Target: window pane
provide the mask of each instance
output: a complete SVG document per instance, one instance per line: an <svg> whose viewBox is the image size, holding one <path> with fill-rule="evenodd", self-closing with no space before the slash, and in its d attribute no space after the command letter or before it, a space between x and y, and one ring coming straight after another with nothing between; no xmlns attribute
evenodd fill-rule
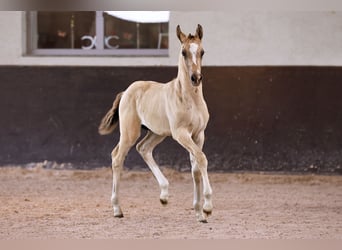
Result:
<svg viewBox="0 0 342 250"><path fill-rule="evenodd" d="M79 48L91 46L93 41L92 39L84 39L84 35L85 36L95 37L95 11L65 12L43 12L37 12L37 21L38 49L79 49Z"/></svg>
<svg viewBox="0 0 342 250"><path fill-rule="evenodd" d="M28 16L28 53L35 55L95 55L140 56L167 56L169 44L168 40L169 20L169 11L74 11L61 12L63 11L31 11ZM132 15L127 19L128 14Z"/></svg>
<svg viewBox="0 0 342 250"><path fill-rule="evenodd" d="M136 11L137 12L113 11L106 11L104 14L104 21L105 49L112 49L168 49L168 13ZM165 13L167 16L167 20L165 19ZM160 13L164 16L159 17Z"/></svg>

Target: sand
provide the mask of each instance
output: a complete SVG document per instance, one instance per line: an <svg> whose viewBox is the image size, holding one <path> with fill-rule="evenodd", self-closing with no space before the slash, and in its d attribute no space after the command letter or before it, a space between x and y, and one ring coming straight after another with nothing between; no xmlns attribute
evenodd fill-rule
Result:
<svg viewBox="0 0 342 250"><path fill-rule="evenodd" d="M206 224L197 222L192 206L193 186L190 172L182 173L163 166L163 171L170 183L170 193L169 204L164 206L159 203L159 186L150 171L124 171L122 175L121 191L120 195L124 218L114 218L110 201L112 180L110 168L99 168L94 170L56 169L44 169L40 163L33 167L25 168L18 166L0 168L0 239L168 239L338 239L342 239L342 176L269 174L261 173L209 173L213 191L213 213Z"/></svg>

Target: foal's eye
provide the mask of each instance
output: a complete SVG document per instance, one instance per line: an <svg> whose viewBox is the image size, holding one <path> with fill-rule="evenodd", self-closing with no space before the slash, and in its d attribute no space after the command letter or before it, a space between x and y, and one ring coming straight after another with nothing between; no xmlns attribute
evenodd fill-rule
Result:
<svg viewBox="0 0 342 250"><path fill-rule="evenodd" d="M202 58L205 52L203 51L205 50L200 50L202 51L200 53L200 54Z"/></svg>
<svg viewBox="0 0 342 250"><path fill-rule="evenodd" d="M183 57L186 57L186 51L184 50L182 50L182 53Z"/></svg>

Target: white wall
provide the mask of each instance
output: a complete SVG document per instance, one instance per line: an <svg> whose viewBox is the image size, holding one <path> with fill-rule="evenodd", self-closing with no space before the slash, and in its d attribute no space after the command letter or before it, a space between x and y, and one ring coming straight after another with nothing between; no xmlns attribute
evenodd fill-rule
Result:
<svg viewBox="0 0 342 250"><path fill-rule="evenodd" d="M0 30L2 37L0 41L0 65L67 65L124 66L162 65L171 66L176 65L178 56L179 44L175 34L175 26L179 23L185 33L194 33L197 23L203 24L204 32L204 47L206 51L204 65L216 65L220 66L239 65L329 65L342 66L342 12L233 12L171 12L170 23L170 57L164 57L48 57L34 57L25 55L26 31L25 16L23 12L8 12L0 11Z"/></svg>
<svg viewBox="0 0 342 250"><path fill-rule="evenodd" d="M0 64L3 65L9 64L10 65L19 63L22 54L23 42L22 36L23 36L22 18L22 14L19 12L10 12L0 11Z"/></svg>

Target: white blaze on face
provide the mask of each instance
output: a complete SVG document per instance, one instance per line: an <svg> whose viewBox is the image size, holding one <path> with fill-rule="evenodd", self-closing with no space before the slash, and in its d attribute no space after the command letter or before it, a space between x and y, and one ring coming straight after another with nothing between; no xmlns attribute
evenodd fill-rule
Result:
<svg viewBox="0 0 342 250"><path fill-rule="evenodd" d="M193 62L196 66L197 64L196 59L196 55L198 48L198 44L194 43L190 43L190 49L189 49L191 53Z"/></svg>

